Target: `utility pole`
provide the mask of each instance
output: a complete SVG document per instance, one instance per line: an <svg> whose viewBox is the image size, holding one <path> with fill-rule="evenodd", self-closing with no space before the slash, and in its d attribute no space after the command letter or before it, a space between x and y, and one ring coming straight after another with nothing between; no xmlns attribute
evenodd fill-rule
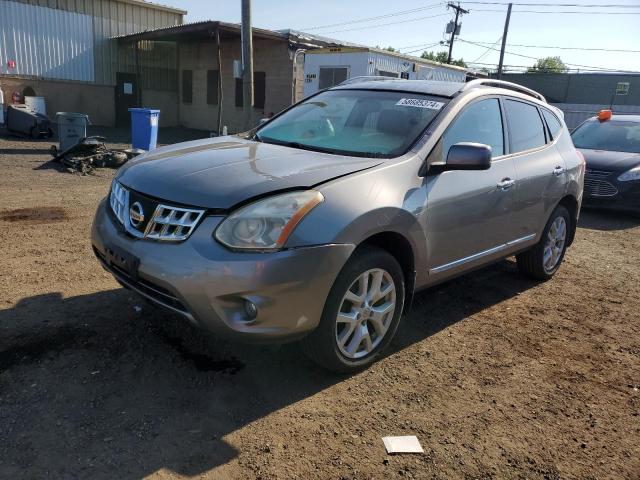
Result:
<svg viewBox="0 0 640 480"><path fill-rule="evenodd" d="M498 79L501 79L502 75L503 67L503 62L509 26L512 7L512 3L509 3L504 28L501 48L497 76Z"/></svg>
<svg viewBox="0 0 640 480"><path fill-rule="evenodd" d="M243 98L243 105L245 117L245 128L249 130L252 126L253 94L254 90L253 79L253 46L252 37L251 14L251 0L242 0L242 27L241 31L242 49L242 58Z"/></svg>
<svg viewBox="0 0 640 480"><path fill-rule="evenodd" d="M450 2L449 2L446 8L452 8L456 11L454 23L451 33L449 44L449 49L447 63L451 65L452 59L452 52L455 35L459 32L460 24L459 26L458 21L459 15L469 13L469 11L461 8L459 3L456 5Z"/></svg>

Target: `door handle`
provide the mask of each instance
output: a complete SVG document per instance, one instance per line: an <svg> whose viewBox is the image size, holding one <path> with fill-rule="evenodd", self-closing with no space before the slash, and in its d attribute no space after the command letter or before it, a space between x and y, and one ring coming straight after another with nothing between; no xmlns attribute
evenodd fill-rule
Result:
<svg viewBox="0 0 640 480"><path fill-rule="evenodd" d="M553 173L556 177L557 176L561 175L565 171L564 167L558 165L554 168Z"/></svg>
<svg viewBox="0 0 640 480"><path fill-rule="evenodd" d="M515 180L513 180L507 177L503 179L497 184L497 188L501 190L505 191L509 189L515 184Z"/></svg>

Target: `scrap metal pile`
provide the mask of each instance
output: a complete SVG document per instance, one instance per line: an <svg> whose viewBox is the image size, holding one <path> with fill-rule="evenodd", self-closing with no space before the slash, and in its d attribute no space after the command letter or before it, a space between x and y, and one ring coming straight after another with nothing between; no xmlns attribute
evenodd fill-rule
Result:
<svg viewBox="0 0 640 480"><path fill-rule="evenodd" d="M105 141L105 137L97 136L91 136L82 139L75 145L59 153L55 146L52 146L51 151L54 161L58 161L64 164L69 171L78 173L85 175L92 173L95 168L118 168L130 159L143 152L137 149L117 150L107 148Z"/></svg>

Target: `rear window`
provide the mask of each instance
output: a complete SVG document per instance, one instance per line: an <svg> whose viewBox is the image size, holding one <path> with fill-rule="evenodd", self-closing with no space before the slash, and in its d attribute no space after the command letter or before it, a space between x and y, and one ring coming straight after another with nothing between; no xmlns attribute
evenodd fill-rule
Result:
<svg viewBox="0 0 640 480"><path fill-rule="evenodd" d="M560 122L554 114L543 108L541 110L548 127L551 134L552 139L555 140L559 135L562 130L562 126Z"/></svg>
<svg viewBox="0 0 640 480"><path fill-rule="evenodd" d="M449 100L445 98L407 92L370 90L345 90L328 90L312 97L295 106L259 129L255 136L255 140L310 150L358 156L383 157L399 156L408 150Z"/></svg>
<svg viewBox="0 0 640 480"><path fill-rule="evenodd" d="M640 122L636 122L613 120L602 122L594 119L583 124L574 131L572 135L572 139L576 148L636 153L640 153Z"/></svg>
<svg viewBox="0 0 640 480"><path fill-rule="evenodd" d="M511 153L515 153L539 147L544 146L546 142L543 124L536 107L530 104L518 101L506 100L505 105L509 129Z"/></svg>

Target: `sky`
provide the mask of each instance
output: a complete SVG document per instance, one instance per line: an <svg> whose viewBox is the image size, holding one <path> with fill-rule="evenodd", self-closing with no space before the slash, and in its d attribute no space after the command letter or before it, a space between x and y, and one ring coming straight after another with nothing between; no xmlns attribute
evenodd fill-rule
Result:
<svg viewBox="0 0 640 480"><path fill-rule="evenodd" d="M547 0L522 0L513 5L504 64L511 66L531 66L538 58L557 55L572 68L581 70L610 69L629 71L640 71L640 0L562 0L558 2ZM446 3L433 0L385 0L253 0L253 26L269 29L294 29L370 46L393 47L405 53L419 56L424 46L435 44L426 50L440 51L449 48L436 43L445 39L445 26L454 16L453 10L446 8ZM470 12L460 17L461 31L454 44L453 56L473 63L478 68L485 66L495 68L500 54L488 47L500 48L507 8L505 0L481 1L459 3ZM205 20L217 20L240 23L240 0L160 0L156 2L188 10L185 22ZM585 49L604 49L610 51L569 49L575 47ZM635 50L635 52L623 52L610 50ZM585 5L603 5L589 8ZM559 6L567 3L576 6Z"/></svg>

